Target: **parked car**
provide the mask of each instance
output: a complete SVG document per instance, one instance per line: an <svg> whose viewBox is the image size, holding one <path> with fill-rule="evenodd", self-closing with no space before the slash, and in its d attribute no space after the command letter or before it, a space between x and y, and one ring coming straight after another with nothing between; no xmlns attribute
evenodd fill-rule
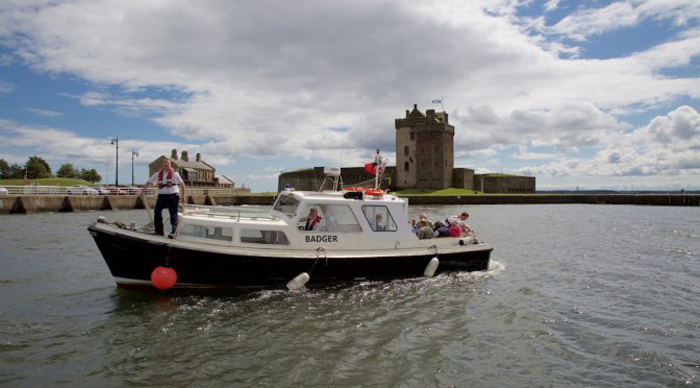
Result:
<svg viewBox="0 0 700 388"><path fill-rule="evenodd" d="M99 195L108 195L109 193L109 191L104 187L94 187L93 189L97 190Z"/></svg>
<svg viewBox="0 0 700 388"><path fill-rule="evenodd" d="M2 187L0 187L0 195L8 195L9 193L7 189Z"/></svg>
<svg viewBox="0 0 700 388"><path fill-rule="evenodd" d="M108 191L109 195L127 195L128 193L126 190L120 187L114 186L105 186L104 189L106 189Z"/></svg>
<svg viewBox="0 0 700 388"><path fill-rule="evenodd" d="M92 188L86 186L82 186L78 185L79 186L72 186L68 188L67 189L67 194L72 195L99 195L98 191Z"/></svg>
<svg viewBox="0 0 700 388"><path fill-rule="evenodd" d="M138 195L140 192L141 188L133 186L129 186L131 187L126 187L124 188L130 196L131 195Z"/></svg>

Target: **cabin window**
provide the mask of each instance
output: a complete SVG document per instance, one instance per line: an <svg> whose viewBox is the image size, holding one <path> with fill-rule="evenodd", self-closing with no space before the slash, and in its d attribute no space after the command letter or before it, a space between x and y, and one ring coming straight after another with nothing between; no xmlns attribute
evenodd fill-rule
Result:
<svg viewBox="0 0 700 388"><path fill-rule="evenodd" d="M277 200L274 205L273 209L281 212L288 215L293 215L295 212L299 203L297 199L293 195L281 195Z"/></svg>
<svg viewBox="0 0 700 388"><path fill-rule="evenodd" d="M185 224L179 231L179 236L190 237L213 240L228 241L232 241L233 237L233 229L228 227L223 227L207 225L189 224Z"/></svg>
<svg viewBox="0 0 700 388"><path fill-rule="evenodd" d="M393 232L397 230L397 227L387 207L385 206L363 206L362 210L372 230L376 232L385 232L383 231Z"/></svg>
<svg viewBox="0 0 700 388"><path fill-rule="evenodd" d="M242 243L270 244L283 245L289 245L289 241L283 231L274 230L243 229L242 229L240 232L240 239Z"/></svg>
<svg viewBox="0 0 700 388"><path fill-rule="evenodd" d="M299 219L298 224L299 229L303 231L326 232L361 232L361 228L350 207L346 205L311 204ZM314 224L311 222L307 222L310 212L312 208L316 210L316 215L321 218Z"/></svg>

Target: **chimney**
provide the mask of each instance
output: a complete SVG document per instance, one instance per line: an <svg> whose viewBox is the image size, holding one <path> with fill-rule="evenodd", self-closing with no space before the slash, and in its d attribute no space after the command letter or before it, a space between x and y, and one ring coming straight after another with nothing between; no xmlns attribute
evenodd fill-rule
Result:
<svg viewBox="0 0 700 388"><path fill-rule="evenodd" d="M414 110L417 110L417 104L414 104Z"/></svg>
<svg viewBox="0 0 700 388"><path fill-rule="evenodd" d="M171 159L176 160L178 159L177 150L175 149L172 150Z"/></svg>
<svg viewBox="0 0 700 388"><path fill-rule="evenodd" d="M188 162L188 152L185 150L184 149L181 153L181 160Z"/></svg>
<svg viewBox="0 0 700 388"><path fill-rule="evenodd" d="M201 155L202 154L198 153L196 155L196 162L201 162Z"/></svg>

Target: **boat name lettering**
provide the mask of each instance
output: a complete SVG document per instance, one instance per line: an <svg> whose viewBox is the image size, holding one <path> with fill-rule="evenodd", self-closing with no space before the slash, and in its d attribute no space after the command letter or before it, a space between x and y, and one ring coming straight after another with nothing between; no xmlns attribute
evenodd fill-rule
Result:
<svg viewBox="0 0 700 388"><path fill-rule="evenodd" d="M338 242L338 236L336 235L319 235L315 236L311 235L313 236L305 236L306 243L307 242Z"/></svg>

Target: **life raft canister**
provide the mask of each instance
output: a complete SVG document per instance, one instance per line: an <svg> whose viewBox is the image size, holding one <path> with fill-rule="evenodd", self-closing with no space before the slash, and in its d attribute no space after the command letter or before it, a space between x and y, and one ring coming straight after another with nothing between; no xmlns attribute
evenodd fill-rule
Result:
<svg viewBox="0 0 700 388"><path fill-rule="evenodd" d="M384 191L380 189L367 189L366 191L365 189L365 194L369 196L376 197L383 197L384 193Z"/></svg>
<svg viewBox="0 0 700 388"><path fill-rule="evenodd" d="M351 187L343 189L346 191L353 192L364 192L365 195L373 197L383 197L384 193L384 191L380 189L376 189L359 187Z"/></svg>

